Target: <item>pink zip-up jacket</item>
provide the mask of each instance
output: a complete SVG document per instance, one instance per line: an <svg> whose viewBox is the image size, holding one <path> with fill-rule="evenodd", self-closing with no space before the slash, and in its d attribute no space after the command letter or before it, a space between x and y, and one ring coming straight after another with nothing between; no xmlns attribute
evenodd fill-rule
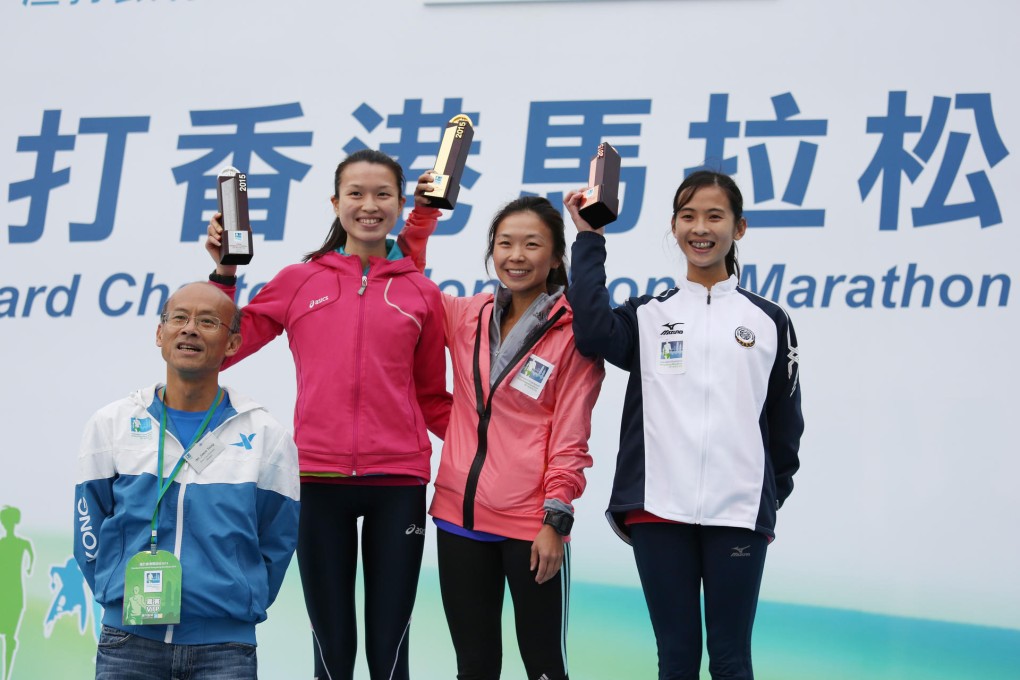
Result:
<svg viewBox="0 0 1020 680"><path fill-rule="evenodd" d="M574 317L564 296L550 308L549 319L561 309L565 312L518 362L496 388L487 429L485 452L480 458L478 442L479 418L474 371L475 341L481 328L478 358L483 401L490 396L490 353L489 330L493 307L493 294L484 293L469 297L443 296L446 339L453 367L453 408L442 452L430 515L465 527L465 502L473 507L473 524L467 528L526 541L534 540L542 526L544 500L555 499L570 505L585 489L584 469L593 464L587 448L591 430L591 416L605 373L602 360L587 359L576 350L571 322ZM436 223L424 219L407 223L398 240L402 250L423 268L426 241ZM537 398L524 392L512 384L533 355L552 367ZM439 210L418 209L418 214L439 216Z"/></svg>
<svg viewBox="0 0 1020 680"><path fill-rule="evenodd" d="M446 390L446 367L443 332L441 292L406 257L395 261L371 257L367 276L363 276L359 257L329 253L311 261L283 268L243 309L241 329L243 341L239 352L225 361L224 369L252 354L286 330L295 363L297 382L294 428L301 473L338 473L346 475L396 474L430 479L432 446L425 427L441 438L446 434L450 413L450 396ZM234 287L219 286L233 297Z"/></svg>
<svg viewBox="0 0 1020 680"><path fill-rule="evenodd" d="M462 298L444 295L446 337L453 367L453 408L435 484L435 492L429 514L464 527L464 502L473 503L473 529L532 542L542 526L544 500L555 499L570 505L585 489L584 469L593 463L588 451L592 413L604 376L602 361L583 357L575 348L571 323L572 315L565 297L558 300L550 311L550 319L561 307L567 310L495 388L486 435L485 461L478 466L478 415L474 371L474 347L481 314L481 333L478 360L483 399L490 397L489 328L493 306L491 293ZM533 355L552 367L537 398L515 387L513 382ZM473 486L474 499L465 496Z"/></svg>

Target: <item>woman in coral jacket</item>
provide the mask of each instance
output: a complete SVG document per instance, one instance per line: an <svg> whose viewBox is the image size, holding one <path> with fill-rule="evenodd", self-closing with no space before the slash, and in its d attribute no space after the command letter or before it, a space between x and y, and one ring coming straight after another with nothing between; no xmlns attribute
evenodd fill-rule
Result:
<svg viewBox="0 0 1020 680"><path fill-rule="evenodd" d="M457 656L458 678L491 679L500 677L502 652L500 623L504 588L508 582L514 605L518 641L528 678L567 679L566 635L570 565L569 535L573 517L573 502L585 488L583 470L591 465L588 447L591 414L604 376L603 362L582 357L574 346L571 309L563 294L567 285L563 215L544 198L522 197L506 205L491 221L486 259L491 258L501 285L496 291L464 298L443 295L446 337L453 365L453 409L429 511L438 527L438 562L443 602ZM405 226L404 241L412 255L422 255L429 230L423 221Z"/></svg>
<svg viewBox="0 0 1020 680"><path fill-rule="evenodd" d="M301 474L301 511L297 552L306 605L313 629L315 677L352 679L358 643L354 594L359 544L358 517L364 518L360 536L365 579L366 657L372 679L408 678L408 634L424 543L425 501L432 447L426 429L443 438L451 409L447 391L441 293L388 236L405 206L402 166L381 152L366 150L349 155L336 169L332 205L336 218L322 247L279 273L242 309L242 348L223 367L243 359L286 331L295 363L298 384L294 424ZM206 245L218 266L210 279L233 296L236 267L218 264L221 225L213 218ZM419 201L425 185L420 182L415 196ZM414 211L408 222L422 218Z"/></svg>

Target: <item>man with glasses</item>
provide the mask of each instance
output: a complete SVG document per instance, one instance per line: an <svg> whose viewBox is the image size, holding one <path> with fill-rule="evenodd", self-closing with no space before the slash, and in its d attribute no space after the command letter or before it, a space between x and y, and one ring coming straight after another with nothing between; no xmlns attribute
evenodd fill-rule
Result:
<svg viewBox="0 0 1020 680"><path fill-rule="evenodd" d="M296 448L291 437L263 408L218 382L220 364L241 347L240 311L226 295L208 283L193 283L181 288L166 302L155 337L166 364L166 381L143 389L98 411L87 424L79 453L75 505L75 557L98 602L105 608L96 662L96 680L133 680L186 677L196 680L257 678L255 627L277 595L297 542L299 485Z"/></svg>

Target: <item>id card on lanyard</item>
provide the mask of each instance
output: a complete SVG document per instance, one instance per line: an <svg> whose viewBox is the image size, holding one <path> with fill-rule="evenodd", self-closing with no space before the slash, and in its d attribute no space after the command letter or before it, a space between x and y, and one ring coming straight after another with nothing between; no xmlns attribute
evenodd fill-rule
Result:
<svg viewBox="0 0 1020 680"><path fill-rule="evenodd" d="M157 495L151 525L150 547L128 559L124 580L123 621L124 625L175 624L180 623L182 571L180 562L172 552L157 549L158 537L157 525L160 502L186 461L201 472L222 449L222 443L210 433L202 437L223 398L223 388L218 389L216 397L189 445L164 482L163 467L167 418L166 392L164 387L157 461ZM201 444L193 456L189 456L196 444Z"/></svg>

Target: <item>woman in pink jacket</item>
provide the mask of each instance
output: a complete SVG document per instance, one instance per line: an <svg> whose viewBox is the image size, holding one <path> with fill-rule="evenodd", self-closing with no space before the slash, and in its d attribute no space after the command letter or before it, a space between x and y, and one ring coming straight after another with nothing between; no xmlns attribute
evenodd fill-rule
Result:
<svg viewBox="0 0 1020 680"><path fill-rule="evenodd" d="M350 154L336 169L331 203L336 217L323 245L299 263L284 268L242 309L242 347L223 367L240 361L286 331L295 364L298 381L294 425L301 475L301 509L297 555L314 641L315 677L337 680L353 678L357 640L354 593L359 547L358 518L363 518L360 538L365 577L366 655L372 680L408 678L408 633L424 545L425 501L432 447L426 429L443 438L451 411L446 376L441 294L389 236L405 204L402 166L383 153L367 149ZM220 223L211 221L206 246L218 265L210 279L233 297L236 267L219 264ZM419 182L415 200L424 203L425 183ZM407 222L412 225L423 218L416 209ZM430 209L425 222L435 225Z"/></svg>
<svg viewBox="0 0 1020 680"><path fill-rule="evenodd" d="M567 285L564 227L561 213L544 198L522 197L506 205L494 218L489 229L486 260L491 259L501 284L495 294L485 293L463 298L443 295L446 339L453 365L453 408L429 512L438 527L438 560L443 602L458 660L458 679L498 679L501 668L501 615L504 586L508 582L514 605L518 641L528 678L567 679L566 635L570 565L569 534L573 519L573 502L585 488L583 470L592 464L588 451L591 415L604 375L602 362L582 357L574 346L571 309L563 293ZM402 241L423 267L424 240L431 232L427 221L406 224Z"/></svg>

